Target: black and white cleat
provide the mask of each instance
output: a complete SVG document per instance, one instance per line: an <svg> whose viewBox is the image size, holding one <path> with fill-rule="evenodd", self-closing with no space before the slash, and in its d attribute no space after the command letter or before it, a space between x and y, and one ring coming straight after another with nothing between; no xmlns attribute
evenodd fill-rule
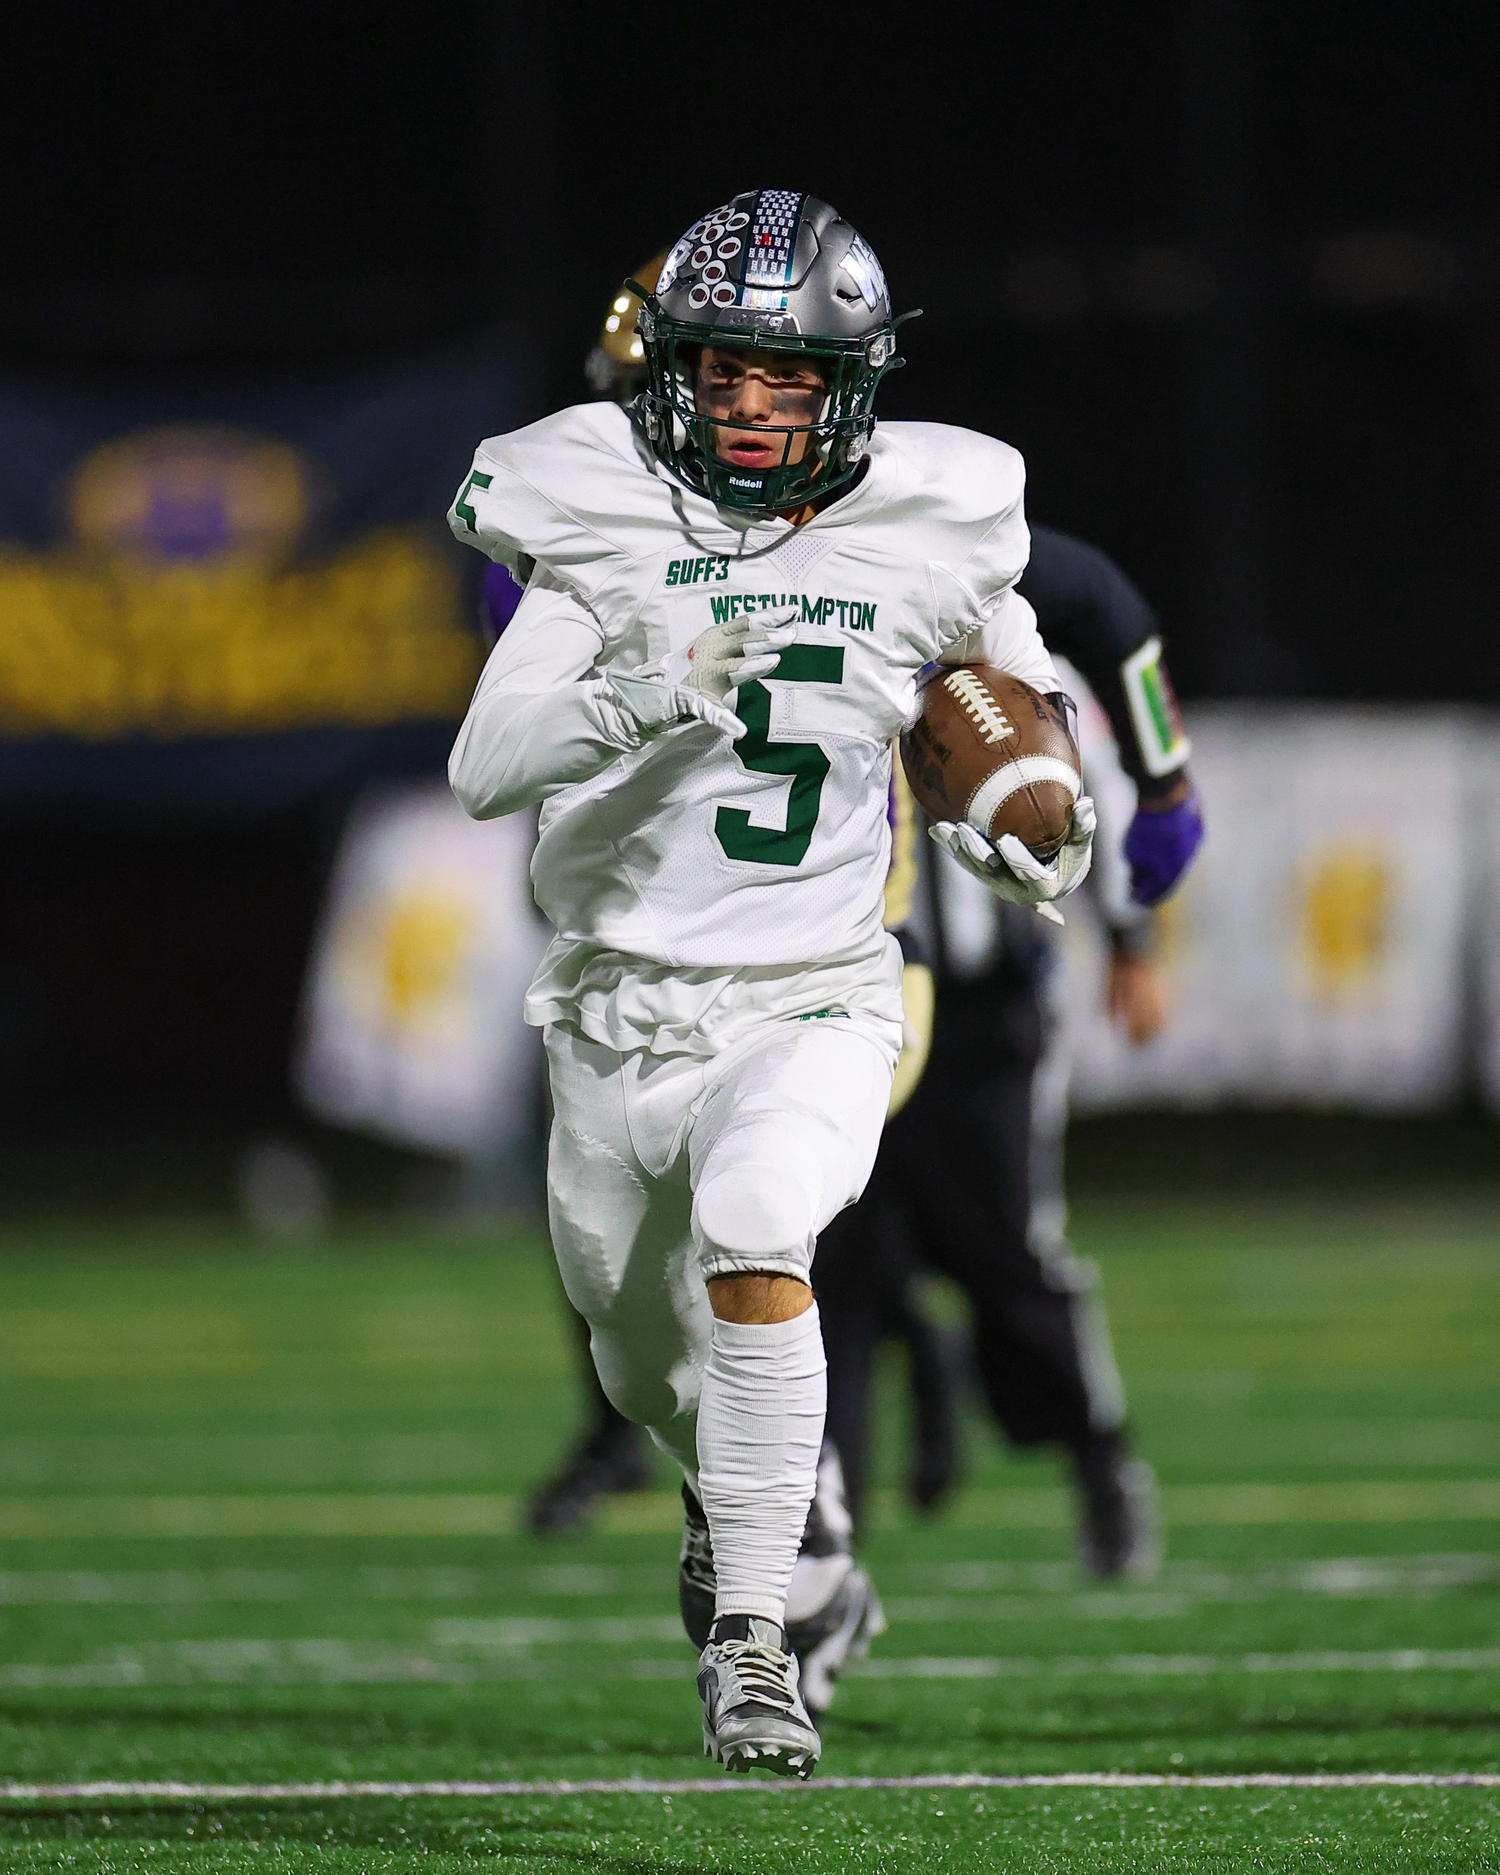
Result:
<svg viewBox="0 0 1500 1875"><path fill-rule="evenodd" d="M817 1721L833 1701L838 1675L848 1660L867 1656L871 1640L885 1631L887 1624L879 1598L866 1572L856 1564L851 1566L828 1602L807 1619L788 1623L789 1643L798 1660L801 1675L800 1688L807 1710Z"/></svg>
<svg viewBox="0 0 1500 1875"><path fill-rule="evenodd" d="M798 1662L787 1646L786 1632L776 1623L753 1616L718 1617L700 1659L696 1682L703 1702L704 1753L733 1773L758 1769L806 1780L814 1773L821 1751L821 1740L800 1696Z"/></svg>
<svg viewBox="0 0 1500 1875"><path fill-rule="evenodd" d="M1155 1474L1147 1461L1132 1456L1117 1433L1094 1442L1076 1459L1079 1493L1078 1549L1086 1572L1097 1580L1149 1580L1160 1568L1163 1546L1160 1501Z"/></svg>
<svg viewBox="0 0 1500 1875"><path fill-rule="evenodd" d="M886 1621L871 1580L852 1554L852 1525L839 1458L831 1442L825 1441L819 1461L816 1489L788 1593L786 1621L790 1647L799 1660L803 1701L816 1720L833 1701L837 1677L847 1660L867 1654L871 1639L885 1630Z"/></svg>
<svg viewBox="0 0 1500 1875"><path fill-rule="evenodd" d="M684 1628L693 1647L701 1654L707 1643L715 1614L716 1574L710 1532L702 1504L685 1481L681 1490L685 1509L685 1526L679 1560L679 1606Z"/></svg>

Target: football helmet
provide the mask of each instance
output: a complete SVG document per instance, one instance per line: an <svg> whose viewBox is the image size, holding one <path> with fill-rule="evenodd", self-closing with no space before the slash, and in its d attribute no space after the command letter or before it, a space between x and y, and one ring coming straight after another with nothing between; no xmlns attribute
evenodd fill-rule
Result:
<svg viewBox="0 0 1500 1875"><path fill-rule="evenodd" d="M596 395L627 405L645 386L647 374L643 345L636 326L642 302L623 288L614 296L597 341L585 361L585 374ZM635 282L649 290L656 286L667 254L660 252L635 273Z"/></svg>
<svg viewBox="0 0 1500 1875"><path fill-rule="evenodd" d="M896 354L896 325L883 272L871 248L829 203L787 189L744 191L696 221L670 250L653 289L627 282L643 301L637 321L650 378L639 406L648 438L659 459L685 485L724 507L763 514L792 509L849 481L859 469L874 428L873 399L883 375L903 362ZM714 450L714 429L731 425L700 410L694 388L698 361L703 347L788 353L814 366L822 380L821 405L810 422L755 425L757 433L780 441L779 459L756 470L724 459Z"/></svg>

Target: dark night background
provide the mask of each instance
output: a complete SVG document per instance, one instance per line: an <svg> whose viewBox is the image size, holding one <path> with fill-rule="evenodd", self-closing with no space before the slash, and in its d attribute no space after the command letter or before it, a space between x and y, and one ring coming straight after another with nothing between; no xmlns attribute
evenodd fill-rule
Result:
<svg viewBox="0 0 1500 1875"><path fill-rule="evenodd" d="M581 394L577 367L616 278L727 191L775 178L828 195L868 234L901 303L927 308L884 406L999 432L1028 456L1033 513L1100 541L1146 586L1169 620L1179 685L1187 695L1500 696L1500 656L1491 622L1500 484L1500 123L1500 14L1492 6L1139 1L1128 9L1066 4L721 29L611 5L450 8L76 6L4 62L4 346L12 361L228 364L272 356L288 361L520 329L539 352L538 406Z"/></svg>
<svg viewBox="0 0 1500 1875"><path fill-rule="evenodd" d="M617 280L731 190L773 182L824 194L861 228L884 261L898 307L923 306L881 408L997 432L1028 457L1031 513L1107 547L1158 604L1183 695L1500 700L1500 201L1500 9L1474 4L1197 0L1104 9L1067 0L1009 8L681 12L619 7L110 6L86 0L62 13L31 11L0 66L0 363L41 376L228 374L432 349L504 347L531 359L534 412L584 395L580 366ZM210 1098L274 1107L327 830L312 813L243 835L140 833L138 844L27 824L10 834L1 946L10 957L48 954L61 931L112 982L159 951L138 904L147 881L164 930L239 932L258 906L268 962L217 1057L192 1051L237 966L178 968L174 1046L125 1038L47 1048L16 1082L56 1098Z"/></svg>

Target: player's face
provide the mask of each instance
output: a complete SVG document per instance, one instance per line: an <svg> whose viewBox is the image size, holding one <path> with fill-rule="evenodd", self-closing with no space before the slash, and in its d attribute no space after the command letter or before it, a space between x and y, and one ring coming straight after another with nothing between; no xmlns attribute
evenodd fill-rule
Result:
<svg viewBox="0 0 1500 1875"><path fill-rule="evenodd" d="M827 389L817 365L790 355L752 349L718 349L706 345L700 354L695 381L695 402L699 412L714 419L715 453L724 460L755 472L800 462L812 438L806 433L791 436L788 450L785 429L817 422Z"/></svg>

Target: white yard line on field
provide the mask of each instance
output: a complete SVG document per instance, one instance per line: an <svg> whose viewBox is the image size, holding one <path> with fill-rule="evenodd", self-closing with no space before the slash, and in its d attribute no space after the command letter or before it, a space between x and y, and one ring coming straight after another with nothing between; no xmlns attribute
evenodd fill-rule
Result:
<svg viewBox="0 0 1500 1875"><path fill-rule="evenodd" d="M1084 1587L1075 1563L974 1561L889 1564L879 1573L886 1613L897 1620L996 1620L1037 1618L1059 1612L1076 1618L1166 1618L1193 1603L1261 1602L1296 1595L1351 1600L1431 1597L1500 1580L1500 1552L1448 1552L1350 1556L1259 1564L1249 1567L1170 1559L1150 1586ZM657 1566L562 1563L520 1568L431 1566L288 1569L248 1568L102 1571L77 1569L0 1571L0 1605L174 1605L366 1600L423 1602L436 1600L511 1605L523 1597L657 1600L663 1578Z"/></svg>
<svg viewBox="0 0 1500 1875"><path fill-rule="evenodd" d="M456 1657L389 1642L354 1643L332 1637L280 1640L223 1638L155 1642L103 1650L91 1659L74 1662L16 1661L0 1663L0 1688L26 1689L258 1684L309 1685L487 1684L565 1678L579 1671L575 1658L531 1653L526 1643L484 1644ZM1240 1656L1140 1653L1095 1656L882 1656L848 1664L848 1678L942 1680L1224 1676L1242 1674L1466 1672L1500 1672L1500 1648L1252 1653ZM597 1644L602 1638L678 1638L675 1620L663 1618L639 1622L526 1622L495 1624L510 1633L530 1632L534 1640ZM588 1670L594 1680L690 1679L693 1663L685 1648L670 1655L594 1659Z"/></svg>
<svg viewBox="0 0 1500 1875"><path fill-rule="evenodd" d="M966 1598L952 1605L971 1615L981 1604L967 1598L998 1591L1022 1601L1038 1595L1070 1596L1073 1609L1085 1601L1135 1614L1139 1603L1169 1597L1212 1602L1262 1601L1300 1595L1345 1599L1426 1598L1455 1589L1466 1589L1500 1579L1500 1551L1445 1551L1382 1555L1341 1556L1257 1563L1245 1568L1200 1560L1168 1559L1147 1588L1127 1584L1083 1590L1075 1564L1062 1562L1012 1562L983 1560L891 1564L880 1569L880 1580L887 1613L903 1590L925 1598L942 1594Z"/></svg>
<svg viewBox="0 0 1500 1875"><path fill-rule="evenodd" d="M177 1495L0 1496L0 1540L110 1540L122 1538L367 1537L507 1536L523 1527L521 1500L498 1493L314 1492ZM1165 1489L1166 1522L1177 1526L1306 1525L1379 1522L1500 1521L1500 1479L1416 1479L1282 1484L1184 1485ZM973 1488L957 1494L948 1519L957 1528L1066 1528L1073 1517L1067 1493L1060 1487ZM599 1528L611 1534L667 1533L681 1528L681 1502L674 1493L650 1492L621 1497L604 1508Z"/></svg>
<svg viewBox="0 0 1500 1875"><path fill-rule="evenodd" d="M0 1786L0 1799L20 1801L127 1799L178 1801L300 1801L307 1800L532 1797L587 1795L664 1795L779 1791L788 1794L823 1791L1013 1789L1344 1790L1386 1788L1500 1788L1500 1773L1372 1772L1337 1773L1258 1773L1197 1775L1099 1772L1044 1774L918 1774L907 1776L826 1776L806 1784L788 1779L769 1783L744 1777L711 1777L678 1780L633 1778L615 1779L510 1781L332 1782L243 1784L107 1781L76 1783L7 1783Z"/></svg>
<svg viewBox="0 0 1500 1875"><path fill-rule="evenodd" d="M993 1678L1055 1675L1059 1677L1130 1676L1201 1676L1231 1673L1316 1672L1405 1672L1431 1670L1500 1671L1500 1648L1487 1649L1342 1651L1337 1650L1250 1654L1235 1658L1207 1655L1137 1654L1098 1657L1078 1656L1049 1657L895 1656L851 1662L844 1670L848 1676L869 1678Z"/></svg>
<svg viewBox="0 0 1500 1875"><path fill-rule="evenodd" d="M327 1599L345 1603L351 1600L515 1602L520 1596L614 1598L633 1593L644 1599L659 1592L663 1577L659 1567L556 1562L517 1570L499 1565L487 1568L435 1565L293 1570L249 1568L99 1571L74 1569L0 1571L0 1605L177 1605L203 1603L278 1603Z"/></svg>

